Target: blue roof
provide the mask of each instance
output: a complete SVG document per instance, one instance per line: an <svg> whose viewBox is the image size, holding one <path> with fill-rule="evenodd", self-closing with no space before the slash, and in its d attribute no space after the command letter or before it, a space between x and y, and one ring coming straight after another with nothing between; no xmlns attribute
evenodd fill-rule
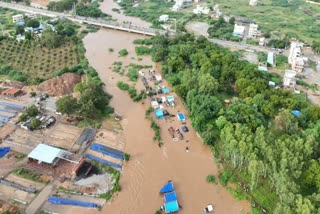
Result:
<svg viewBox="0 0 320 214"><path fill-rule="evenodd" d="M169 192L174 191L173 183L172 182L168 182L160 189L160 193L165 193Z"/></svg>
<svg viewBox="0 0 320 214"><path fill-rule="evenodd" d="M48 198L48 202L50 202L54 204L59 204L72 205L85 207L96 208L98 207L98 204L92 203L81 201L68 199L57 197L52 196Z"/></svg>
<svg viewBox="0 0 320 214"><path fill-rule="evenodd" d="M291 113L295 116L300 116L301 114L302 113L298 110L292 110Z"/></svg>
<svg viewBox="0 0 320 214"><path fill-rule="evenodd" d="M24 26L25 24L25 22L23 21L19 21L15 23L17 26Z"/></svg>
<svg viewBox="0 0 320 214"><path fill-rule="evenodd" d="M177 200L177 196L175 192L176 191L171 191L173 192L167 193L164 195L164 199L167 204L167 202L176 201Z"/></svg>
<svg viewBox="0 0 320 214"><path fill-rule="evenodd" d="M169 93L169 91L170 93L169 88L165 87L162 89L165 94Z"/></svg>
<svg viewBox="0 0 320 214"><path fill-rule="evenodd" d="M165 213L171 213L179 211L179 206L177 201L172 201L168 203L165 203Z"/></svg>
<svg viewBox="0 0 320 214"><path fill-rule="evenodd" d="M182 113L178 113L178 115L177 115L179 120L181 121L185 121L185 115Z"/></svg>
<svg viewBox="0 0 320 214"><path fill-rule="evenodd" d="M0 148L0 158L5 156L10 150L10 147L4 147Z"/></svg>

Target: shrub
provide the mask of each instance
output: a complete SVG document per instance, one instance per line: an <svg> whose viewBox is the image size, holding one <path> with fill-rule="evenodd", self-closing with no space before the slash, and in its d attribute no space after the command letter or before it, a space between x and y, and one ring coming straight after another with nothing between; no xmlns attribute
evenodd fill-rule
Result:
<svg viewBox="0 0 320 214"><path fill-rule="evenodd" d="M129 161L131 156L129 155L131 154L125 153L124 154L124 159L125 161Z"/></svg>
<svg viewBox="0 0 320 214"><path fill-rule="evenodd" d="M118 88L121 90L129 90L130 86L129 88L129 85L121 81L120 80L117 84Z"/></svg>
<svg viewBox="0 0 320 214"><path fill-rule="evenodd" d="M119 51L119 55L122 57L128 55L128 51L125 49L123 49Z"/></svg>
<svg viewBox="0 0 320 214"><path fill-rule="evenodd" d="M233 179L234 175L232 171L226 171L222 173L219 173L219 179L222 186L226 187L229 181Z"/></svg>
<svg viewBox="0 0 320 214"><path fill-rule="evenodd" d="M216 184L217 183L216 178L214 175L208 175L206 178L206 179L208 183L212 183Z"/></svg>

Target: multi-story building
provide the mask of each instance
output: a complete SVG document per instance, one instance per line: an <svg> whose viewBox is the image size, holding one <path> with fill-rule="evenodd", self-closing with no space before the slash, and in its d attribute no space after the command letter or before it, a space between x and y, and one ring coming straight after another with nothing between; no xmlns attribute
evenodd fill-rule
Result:
<svg viewBox="0 0 320 214"><path fill-rule="evenodd" d="M257 24L252 23L249 25L248 38L255 38L259 35L258 26Z"/></svg>
<svg viewBox="0 0 320 214"><path fill-rule="evenodd" d="M288 58L288 63L291 64L292 70L299 72L301 72L303 69L304 65L304 61L302 57L301 58L302 53L302 49L303 45L304 44L294 41L291 43L290 50Z"/></svg>

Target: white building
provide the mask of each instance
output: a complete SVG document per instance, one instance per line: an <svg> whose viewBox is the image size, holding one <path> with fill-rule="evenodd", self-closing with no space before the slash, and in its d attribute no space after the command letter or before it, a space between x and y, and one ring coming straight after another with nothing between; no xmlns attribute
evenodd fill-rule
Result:
<svg viewBox="0 0 320 214"><path fill-rule="evenodd" d="M265 39L266 38L262 37L259 39L259 44L260 46L264 46L265 44Z"/></svg>
<svg viewBox="0 0 320 214"><path fill-rule="evenodd" d="M291 84L294 88L295 87L296 81L295 77L296 75L296 71L290 70L285 70L285 74L283 80L283 85L287 87L291 86Z"/></svg>
<svg viewBox="0 0 320 214"><path fill-rule="evenodd" d="M248 38L255 38L259 35L258 26L257 24L252 23L249 25Z"/></svg>
<svg viewBox="0 0 320 214"><path fill-rule="evenodd" d="M258 0L249 0L249 5L252 6L256 6L258 2Z"/></svg>
<svg viewBox="0 0 320 214"><path fill-rule="evenodd" d="M165 15L161 15L159 18L160 23L161 22L165 22L169 20L169 15L163 14Z"/></svg>
<svg viewBox="0 0 320 214"><path fill-rule="evenodd" d="M267 63L274 67L275 67L276 64L275 55L273 52L268 52L267 59Z"/></svg>
<svg viewBox="0 0 320 214"><path fill-rule="evenodd" d="M245 29L245 26L235 24L234 27L233 35L235 35L233 36L243 37Z"/></svg>
<svg viewBox="0 0 320 214"><path fill-rule="evenodd" d="M297 42L295 42L295 41L291 43L290 50L288 58L288 63L291 64L293 70L300 72L303 70L304 62L303 58L301 57L302 53L302 51L303 43Z"/></svg>
<svg viewBox="0 0 320 214"><path fill-rule="evenodd" d="M12 16L12 19L14 23L20 22L24 22L24 16L22 14L19 14Z"/></svg>
<svg viewBox="0 0 320 214"><path fill-rule="evenodd" d="M203 14L209 15L208 14L210 13L210 9L208 7L204 7L197 5L197 6L194 10L193 8L193 13L198 15Z"/></svg>

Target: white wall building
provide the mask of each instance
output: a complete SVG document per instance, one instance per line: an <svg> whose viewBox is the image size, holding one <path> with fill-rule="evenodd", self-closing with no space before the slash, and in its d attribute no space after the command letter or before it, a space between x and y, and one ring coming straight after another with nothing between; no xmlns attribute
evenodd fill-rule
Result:
<svg viewBox="0 0 320 214"><path fill-rule="evenodd" d="M267 63L274 67L275 67L276 64L275 55L273 52L268 52L267 59Z"/></svg>
<svg viewBox="0 0 320 214"><path fill-rule="evenodd" d="M249 25L248 38L256 38L260 34L258 30L258 25L253 23L252 23Z"/></svg>
<svg viewBox="0 0 320 214"><path fill-rule="evenodd" d="M265 44L265 37L261 37L259 40L259 44L260 46L264 46Z"/></svg>
<svg viewBox="0 0 320 214"><path fill-rule="evenodd" d="M283 85L287 87L289 87L291 84L294 88L295 87L296 81L295 77L296 75L296 71L290 70L285 70L285 74L283 80Z"/></svg>
<svg viewBox="0 0 320 214"><path fill-rule="evenodd" d="M233 35L235 35L233 36L243 37L245 29L245 26L235 24L234 27Z"/></svg>
<svg viewBox="0 0 320 214"><path fill-rule="evenodd" d="M249 5L252 6L256 6L258 2L258 0L249 0Z"/></svg>
<svg viewBox="0 0 320 214"><path fill-rule="evenodd" d="M291 64L292 68L292 70L294 70L298 72L300 72L303 70L304 62L303 58L301 57L302 53L302 51L303 43L297 42L296 42L295 41L291 43L290 50L288 58L288 63Z"/></svg>
<svg viewBox="0 0 320 214"><path fill-rule="evenodd" d="M22 14L18 14L13 16L12 15L12 19L14 23L21 22L25 21L24 20L24 16Z"/></svg>
<svg viewBox="0 0 320 214"><path fill-rule="evenodd" d="M165 22L169 20L169 15L163 14L165 15L161 15L159 18L160 23L161 22Z"/></svg>
<svg viewBox="0 0 320 214"><path fill-rule="evenodd" d="M203 14L209 15L208 14L210 13L210 9L208 7L204 7L197 5L197 6L194 10L193 8L193 13L198 15Z"/></svg>

